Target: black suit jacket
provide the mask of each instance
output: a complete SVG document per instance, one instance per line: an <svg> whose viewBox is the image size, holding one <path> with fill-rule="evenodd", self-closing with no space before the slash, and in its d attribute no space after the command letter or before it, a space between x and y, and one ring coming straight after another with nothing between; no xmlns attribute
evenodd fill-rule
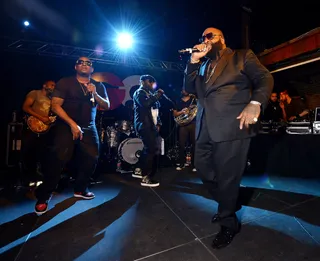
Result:
<svg viewBox="0 0 320 261"><path fill-rule="evenodd" d="M136 90L133 96L134 110L134 125L135 129L138 133L142 130L151 130L149 131L157 130L152 117L151 108L155 108L159 109L160 105L159 101L160 97L157 93L155 94L150 92L147 88L141 87L140 88ZM161 120L159 114L157 120L157 125L162 125Z"/></svg>
<svg viewBox="0 0 320 261"><path fill-rule="evenodd" d="M210 137L215 142L221 142L248 138L256 135L258 124L252 125L248 129L244 128L240 131L239 126L239 120L236 119L245 107L251 101L256 101L261 103L264 108L272 92L274 82L271 74L259 61L255 55L251 50L238 50L234 51L228 48L223 51L222 56L218 62L215 71L210 80L206 83L207 69L210 59L201 64L188 64L185 71L184 86L185 90L189 93L197 94L198 100L198 108L196 132L196 138L198 138L201 128L202 117L205 117Z"/></svg>

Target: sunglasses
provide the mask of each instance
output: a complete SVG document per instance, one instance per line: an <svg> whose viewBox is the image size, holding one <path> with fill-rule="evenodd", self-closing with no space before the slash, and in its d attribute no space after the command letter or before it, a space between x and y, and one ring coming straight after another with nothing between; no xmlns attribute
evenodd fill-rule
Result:
<svg viewBox="0 0 320 261"><path fill-rule="evenodd" d="M221 36L216 34L210 33L207 34L202 36L199 40L200 43L203 43L206 39L211 40L216 36Z"/></svg>
<svg viewBox="0 0 320 261"><path fill-rule="evenodd" d="M85 65L91 67L92 66L92 62L91 61L77 60L76 63L78 65Z"/></svg>

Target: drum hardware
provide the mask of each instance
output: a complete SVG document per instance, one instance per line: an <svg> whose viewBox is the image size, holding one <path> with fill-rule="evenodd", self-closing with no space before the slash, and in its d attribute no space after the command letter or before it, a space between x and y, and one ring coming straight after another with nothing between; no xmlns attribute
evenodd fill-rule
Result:
<svg viewBox="0 0 320 261"><path fill-rule="evenodd" d="M120 121L117 121L115 124L115 126L116 130L129 136L131 133L133 129L132 124L131 122L124 120Z"/></svg>
<svg viewBox="0 0 320 261"><path fill-rule="evenodd" d="M108 126L107 129L106 133L107 135L107 143L109 148L114 148L118 146L118 139L117 130L113 127Z"/></svg>
<svg viewBox="0 0 320 261"><path fill-rule="evenodd" d="M134 173L133 172L133 170L126 170L122 168L122 163L120 159L117 163L117 167L116 172L118 172L122 174Z"/></svg>

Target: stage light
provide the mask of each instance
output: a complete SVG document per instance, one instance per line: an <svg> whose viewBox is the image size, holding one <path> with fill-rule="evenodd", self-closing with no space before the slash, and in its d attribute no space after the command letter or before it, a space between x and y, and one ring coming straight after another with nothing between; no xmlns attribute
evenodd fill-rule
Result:
<svg viewBox="0 0 320 261"><path fill-rule="evenodd" d="M24 26L28 27L30 25L29 21L24 21L24 24L23 22Z"/></svg>
<svg viewBox="0 0 320 261"><path fill-rule="evenodd" d="M133 39L131 35L127 33L122 33L118 35L118 41L117 39L118 47L122 49L127 49L132 47L133 43Z"/></svg>

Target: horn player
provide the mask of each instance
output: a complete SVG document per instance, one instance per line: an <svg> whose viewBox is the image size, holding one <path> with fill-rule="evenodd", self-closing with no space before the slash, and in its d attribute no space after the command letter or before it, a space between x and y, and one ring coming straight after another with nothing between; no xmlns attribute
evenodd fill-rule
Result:
<svg viewBox="0 0 320 261"><path fill-rule="evenodd" d="M196 124L195 117L191 122L185 125L179 127L178 133L179 147L179 161L176 170L181 171L186 165L185 158L186 160L185 153L185 148L188 141L191 148L191 163L192 171L194 172L197 170L194 166L194 161L195 139L195 122ZM189 110L188 109L192 104L194 100L193 97L195 96L188 93L184 90L182 90L180 99L176 101L175 107L173 110L173 117L177 117L183 114L188 114Z"/></svg>

